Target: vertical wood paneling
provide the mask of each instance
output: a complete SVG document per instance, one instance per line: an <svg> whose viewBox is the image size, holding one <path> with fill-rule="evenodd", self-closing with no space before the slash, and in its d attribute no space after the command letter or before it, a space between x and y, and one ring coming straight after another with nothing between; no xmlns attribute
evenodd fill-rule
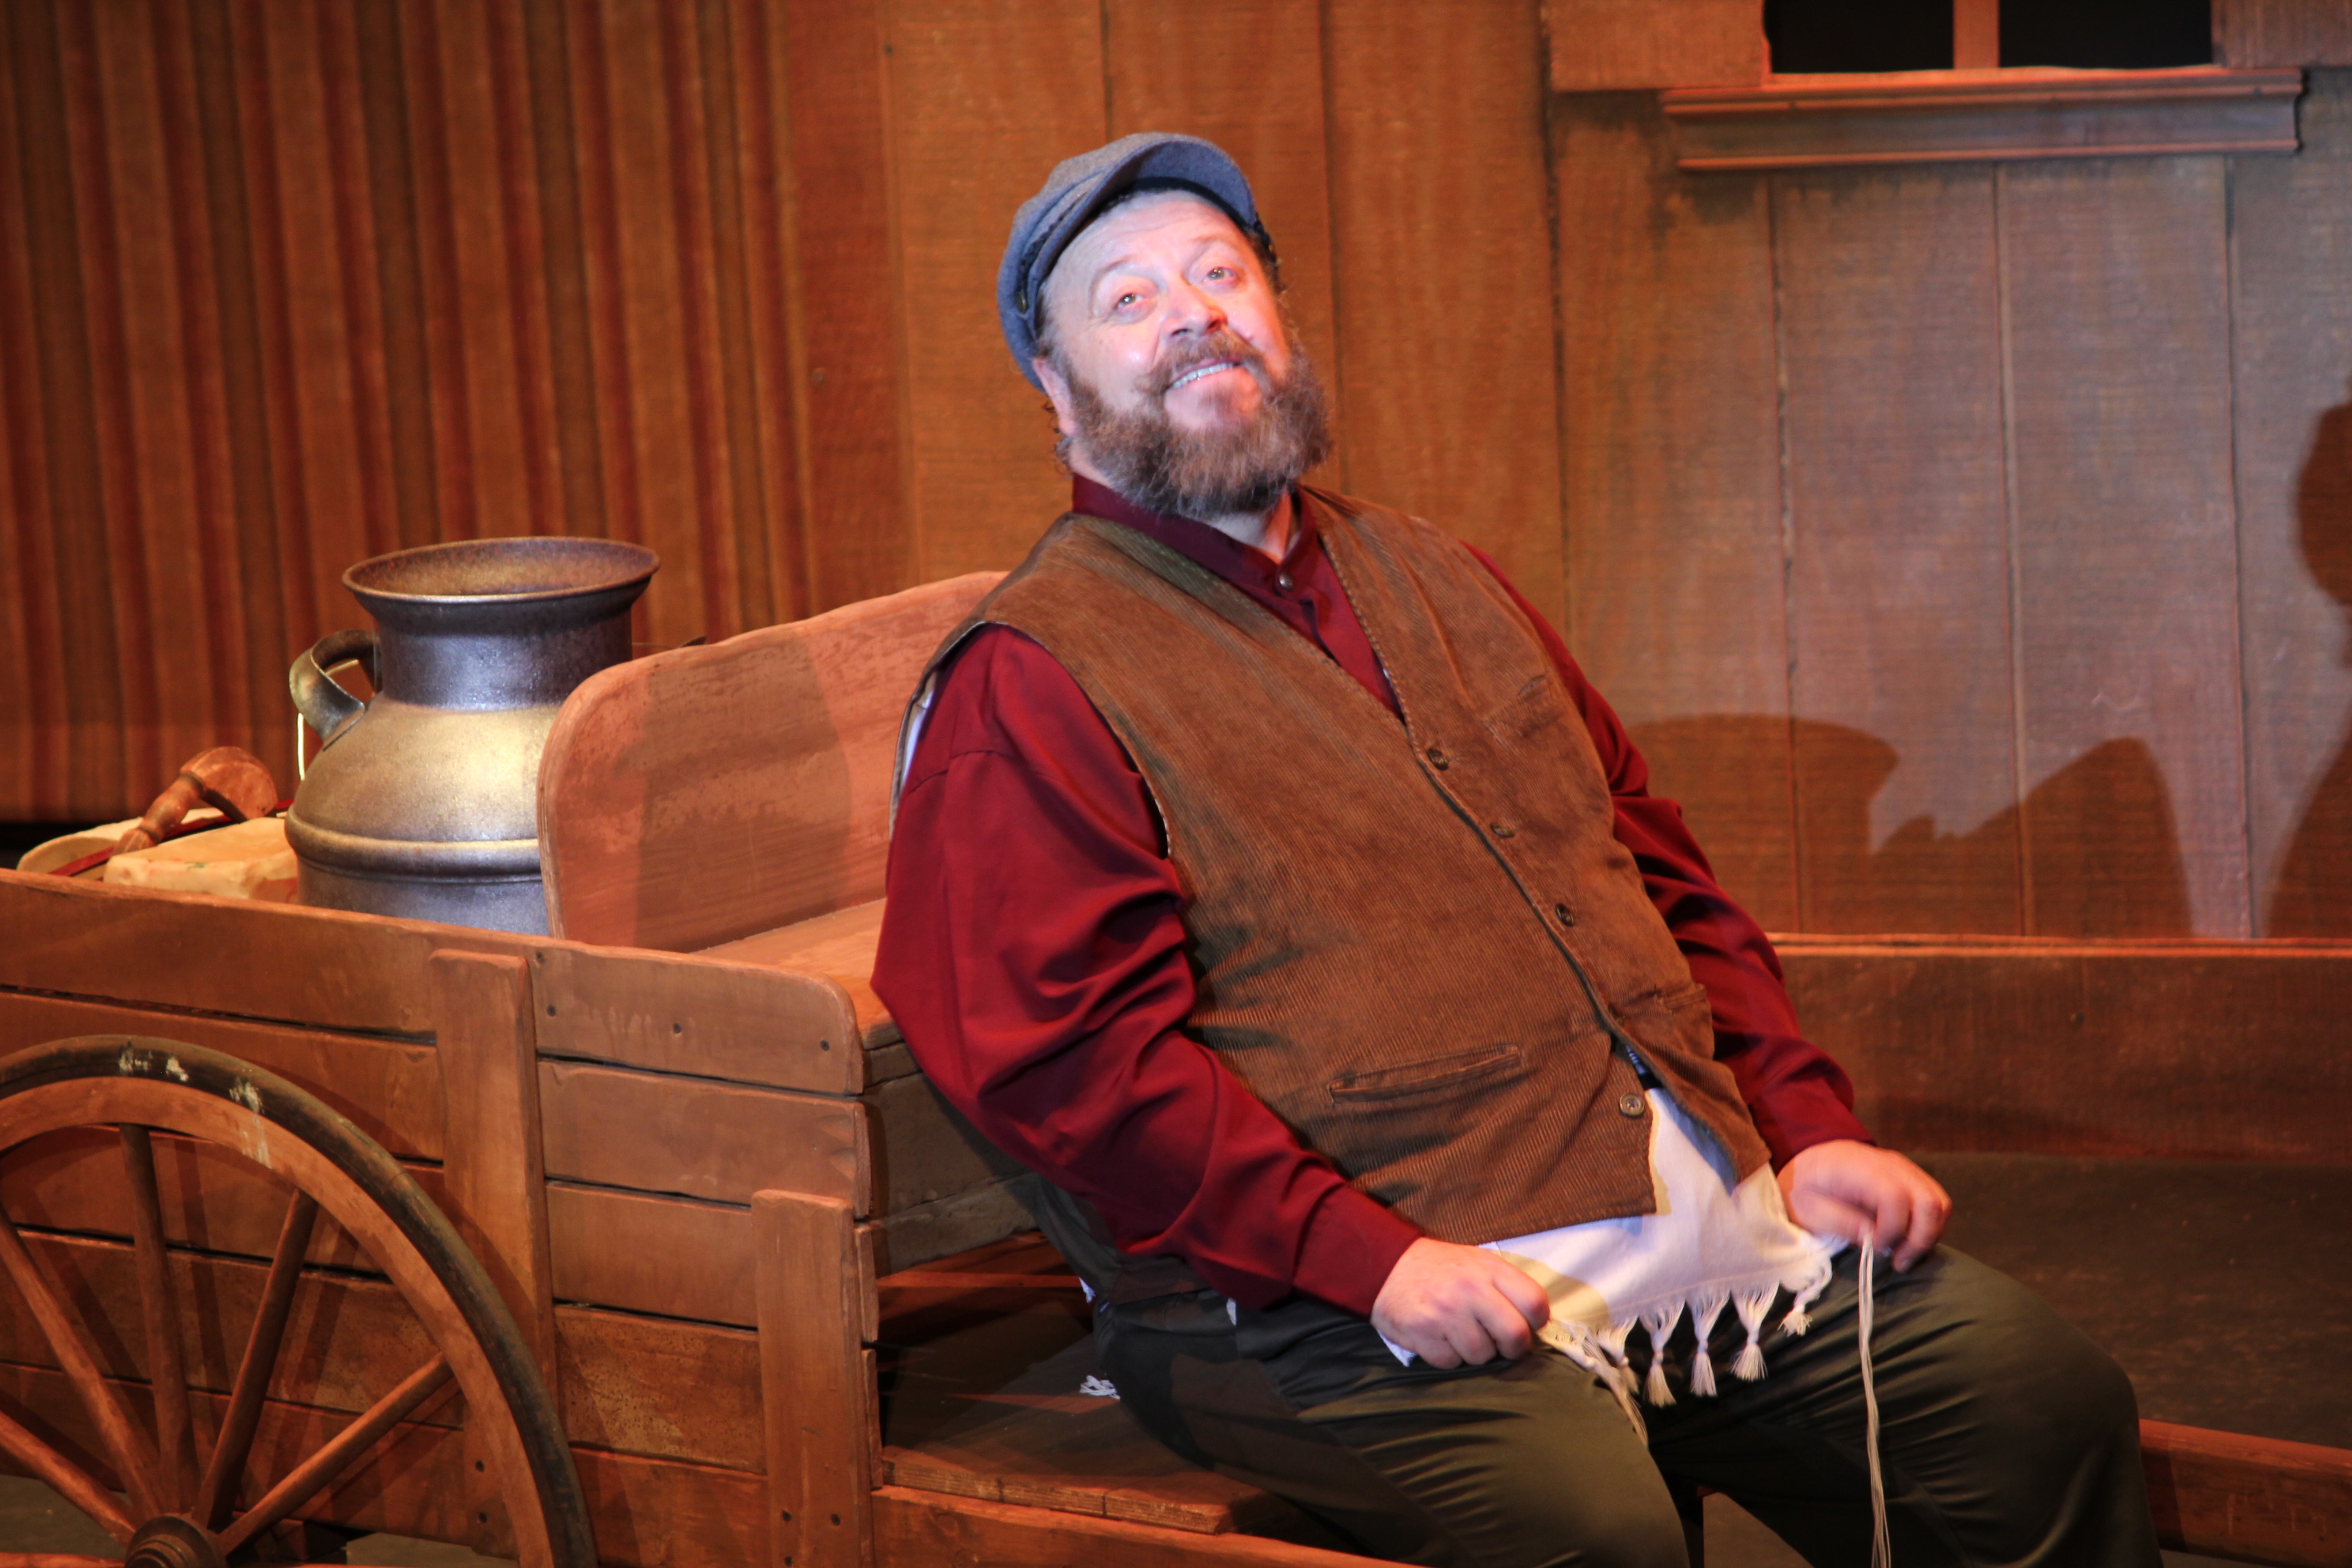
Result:
<svg viewBox="0 0 2352 1568"><path fill-rule="evenodd" d="M2352 65L2352 8L2338 0L2213 0L2216 63L2235 67Z"/></svg>
<svg viewBox="0 0 2352 1568"><path fill-rule="evenodd" d="M1678 0L1668 5L1653 0L1547 0L1550 86L1556 92L1585 92L1711 85L1751 85L1762 79L1766 67L1761 8L1756 0Z"/></svg>
<svg viewBox="0 0 2352 1568"><path fill-rule="evenodd" d="M919 577L928 580L1014 564L1067 501L1066 481L1052 460L1053 433L1044 397L1013 370L993 309L994 279L1013 214L1059 162L1107 140L1100 8L1096 0L1039 0L1014 8L985 0L892 0L887 37L890 104L899 195L898 240L907 324L906 386L912 445L912 512Z"/></svg>
<svg viewBox="0 0 2352 1568"><path fill-rule="evenodd" d="M2028 792L2023 810L2032 930L2101 934L2191 930L2211 935L2243 935L2251 928L2241 724L2224 194L2220 160L2167 159L2012 166L2000 174L2014 442L2021 695Z"/></svg>
<svg viewBox="0 0 2352 1568"><path fill-rule="evenodd" d="M1199 14L1142 0L1110 0L1104 7L1111 137L1144 131L1171 131L1205 137L1230 153L1249 176L1261 216L1277 248L1286 299L1301 340L1325 383L1340 445L1328 481L1345 487L1348 422L1339 398L1329 178L1326 142L1322 33L1317 9L1278 0L1252 0Z"/></svg>
<svg viewBox="0 0 2352 1568"><path fill-rule="evenodd" d="M2017 932L2021 927L2014 758L1997 266L1992 177L1987 169L1921 169L1784 176L1775 182L1775 237L1792 545L1789 608L1793 708L1808 721L1795 731L1802 928L1864 932L1912 929ZM1874 741L1895 748L1895 770L1881 784L1863 756Z"/></svg>
<svg viewBox="0 0 2352 1568"><path fill-rule="evenodd" d="M1557 618L1565 608L1560 500L1559 376L1551 294L1541 42L1537 5L1481 0L1365 0L1327 8L1327 88L1340 350L1337 379L1349 425L1345 479L1360 493L1426 516L1488 551L1534 604Z"/></svg>
<svg viewBox="0 0 2352 1568"><path fill-rule="evenodd" d="M1674 170L1666 126L1649 94L1556 100L1560 334L1564 351L1561 448L1569 523L1568 578L1571 647L1645 747L1656 793L1681 801L1726 886L1774 930L1793 927L1799 911L1791 786L1770 222L1766 182L1748 176L1694 179Z"/></svg>
<svg viewBox="0 0 2352 1568"><path fill-rule="evenodd" d="M2305 152L2294 159L2236 159L2231 167L2238 503L2240 522L2250 827L2261 935L2352 936L2352 72L2315 72L2301 113Z"/></svg>

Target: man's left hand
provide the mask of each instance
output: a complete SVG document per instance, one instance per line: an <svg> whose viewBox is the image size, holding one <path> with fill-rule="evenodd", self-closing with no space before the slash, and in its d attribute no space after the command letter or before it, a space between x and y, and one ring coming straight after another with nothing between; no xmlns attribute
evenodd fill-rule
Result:
<svg viewBox="0 0 2352 1568"><path fill-rule="evenodd" d="M1895 1269L1906 1270L1937 1244L1950 1214L1952 1202L1942 1186L1907 1157L1867 1144L1845 1139L1810 1146L1794 1156L1779 1173L1779 1181L1790 1218L1816 1234L1868 1239L1881 1252L1893 1249Z"/></svg>

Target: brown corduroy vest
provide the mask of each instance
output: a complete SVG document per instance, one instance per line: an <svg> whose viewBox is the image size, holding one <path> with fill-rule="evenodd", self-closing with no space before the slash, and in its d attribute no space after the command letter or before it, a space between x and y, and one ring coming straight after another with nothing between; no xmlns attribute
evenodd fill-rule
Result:
<svg viewBox="0 0 2352 1568"><path fill-rule="evenodd" d="M1611 795L1589 736L1531 626L1465 548L1419 521L1318 492L1327 551L1400 701L1403 724L1332 660L1223 578L1133 529L1067 514L933 657L934 669L975 626L1002 623L1034 637L1066 668L1122 742L1156 799L1183 892L1199 995L1189 1026L1277 1114L1359 1187L1442 1238L1474 1243L1654 1209L1647 1104L1612 1036L1640 1050L1677 1102L1714 1131L1743 1177L1769 1157L1727 1070L1713 1059L1710 1008L1612 830Z"/></svg>

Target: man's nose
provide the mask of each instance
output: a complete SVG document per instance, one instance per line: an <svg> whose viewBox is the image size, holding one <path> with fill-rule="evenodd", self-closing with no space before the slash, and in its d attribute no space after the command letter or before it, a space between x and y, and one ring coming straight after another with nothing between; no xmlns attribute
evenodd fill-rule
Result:
<svg viewBox="0 0 2352 1568"><path fill-rule="evenodd" d="M1224 326L1226 317L1220 302L1188 281L1178 284L1171 292L1167 325L1171 332L1206 335Z"/></svg>

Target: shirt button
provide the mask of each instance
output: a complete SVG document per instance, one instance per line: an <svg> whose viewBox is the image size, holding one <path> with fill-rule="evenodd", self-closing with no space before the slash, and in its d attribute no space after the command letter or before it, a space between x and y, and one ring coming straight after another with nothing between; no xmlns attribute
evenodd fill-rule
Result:
<svg viewBox="0 0 2352 1568"><path fill-rule="evenodd" d="M1426 755L1433 767L1440 771L1444 771L1450 767L1450 758L1440 747L1432 746L1427 749Z"/></svg>
<svg viewBox="0 0 2352 1568"><path fill-rule="evenodd" d="M1286 570L1278 574L1276 580L1277 588L1281 591L1287 593L1293 589L1293 578Z"/></svg>
<svg viewBox="0 0 2352 1568"><path fill-rule="evenodd" d="M1617 1105L1621 1113L1631 1120L1643 1116L1645 1107L1645 1100L1641 1094L1630 1091L1621 1096Z"/></svg>
<svg viewBox="0 0 2352 1568"><path fill-rule="evenodd" d="M1568 906L1563 903L1556 903L1553 911L1559 923L1564 927L1573 927L1576 923L1573 916Z"/></svg>
<svg viewBox="0 0 2352 1568"><path fill-rule="evenodd" d="M1507 824L1490 824L1490 832L1496 839L1507 839L1515 837L1515 829Z"/></svg>

